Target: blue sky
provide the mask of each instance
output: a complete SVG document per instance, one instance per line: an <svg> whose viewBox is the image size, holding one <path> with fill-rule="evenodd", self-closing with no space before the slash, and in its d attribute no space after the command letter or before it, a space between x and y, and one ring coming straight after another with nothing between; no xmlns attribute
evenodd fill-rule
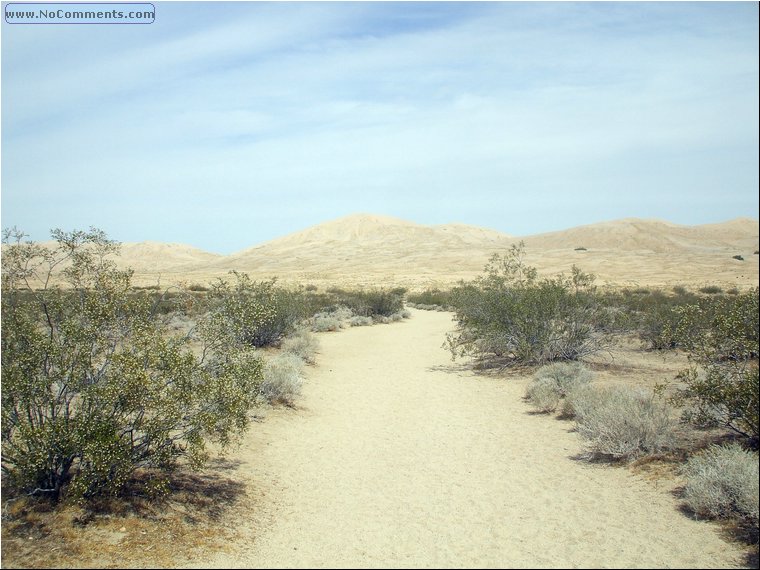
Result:
<svg viewBox="0 0 760 570"><path fill-rule="evenodd" d="M145 26L2 25L2 227L19 226L37 240L48 239L50 228L81 229L96 225L118 241L152 240L184 243L227 254L318 223L357 212L390 215L426 224L461 222L526 235L626 217L656 218L689 225L758 216L758 3L383 2L156 2L156 22Z"/></svg>

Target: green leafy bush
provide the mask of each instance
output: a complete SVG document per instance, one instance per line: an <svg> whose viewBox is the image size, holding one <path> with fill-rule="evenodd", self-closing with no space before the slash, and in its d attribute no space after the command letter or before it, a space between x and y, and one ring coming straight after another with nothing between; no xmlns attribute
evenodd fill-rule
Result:
<svg viewBox="0 0 760 570"><path fill-rule="evenodd" d="M343 306L349 308L354 315L369 317L383 316L387 317L403 309L405 289L400 288L392 289L377 288L368 290L358 290L350 291L337 288L332 288L327 292L332 295L336 306Z"/></svg>
<svg viewBox="0 0 760 570"><path fill-rule="evenodd" d="M731 297L719 297L709 300L709 319L705 319L705 304L689 305L679 309L680 319L676 334L681 344L689 354L692 365L678 377L684 385L674 397L676 404L689 406L686 417L698 424L723 426L752 439L756 446L758 437L758 408L760 385L758 374L759 298L758 287L751 291Z"/></svg>
<svg viewBox="0 0 760 570"><path fill-rule="evenodd" d="M536 270L523 262L524 248L523 243L513 246L506 255L492 257L485 269L485 275L470 283L464 283L452 291L452 301L459 326L458 331L447 336L447 345L453 357L471 355L483 361L499 361L506 364L542 364L557 360L574 360L597 352L606 346L606 339L596 331L605 317L605 310L600 304L592 286L593 276L582 272L574 266L572 277L561 276L538 280Z"/></svg>
<svg viewBox="0 0 760 570"><path fill-rule="evenodd" d="M734 518L747 519L753 526L758 526L758 509L760 484L757 453L748 452L735 443L727 446L712 446L699 455L691 457L682 469L686 482L683 493L683 498L687 506L698 515L708 518Z"/></svg>
<svg viewBox="0 0 760 570"><path fill-rule="evenodd" d="M308 305L299 292L291 291L276 285L276 280L254 281L246 274L232 271L233 283L220 278L212 286L209 296L211 302L214 325L241 344L256 347L262 347L275 344L288 334L294 331L299 323L308 316Z"/></svg>
<svg viewBox="0 0 760 570"><path fill-rule="evenodd" d="M451 303L451 291L445 291L435 288L430 288L423 291L415 293L411 293L407 295L407 301L415 305L422 305L428 307L432 306L439 307L448 307Z"/></svg>
<svg viewBox="0 0 760 570"><path fill-rule="evenodd" d="M46 493L58 498L65 488L72 498L118 492L136 468L149 467L169 471L181 457L198 467L206 460L205 446L208 439L226 445L248 427L248 410L253 406L261 376L261 362L250 352L237 349L222 337L202 336L204 358L197 358L187 345L187 337L172 337L154 311L155 305L147 294L134 292L130 285L131 271L119 271L109 257L119 249L102 231L52 232L58 246L49 248L23 241L23 234L15 229L4 232L2 266L2 469L5 481L28 493Z"/></svg>
<svg viewBox="0 0 760 570"><path fill-rule="evenodd" d="M604 295L603 302L614 317L610 332L629 332L637 334L647 349L664 350L678 348L676 333L680 316L677 309L686 305L700 302L700 298L681 287L675 287L672 295L656 290L624 290L620 292L608 292Z"/></svg>

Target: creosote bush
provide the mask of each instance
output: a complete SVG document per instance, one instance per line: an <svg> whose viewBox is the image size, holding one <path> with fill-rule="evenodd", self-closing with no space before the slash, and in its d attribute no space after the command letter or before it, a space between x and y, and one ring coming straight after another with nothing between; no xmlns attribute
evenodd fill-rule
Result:
<svg viewBox="0 0 760 570"><path fill-rule="evenodd" d="M562 400L566 398L581 385L588 384L592 379L592 374L583 364L576 362L557 362L541 367L535 375L533 380L526 390L526 399L540 411L549 413L555 411Z"/></svg>
<svg viewBox="0 0 760 570"><path fill-rule="evenodd" d="M687 407L686 418L699 425L721 425L749 438L752 444L757 446L759 433L758 425L760 381L758 375L759 293L756 289L735 296L712 298L709 303L709 318L705 319L705 310L702 304L688 305L679 310L679 323L676 335L680 344L689 355L691 366L678 376L683 385L673 399L674 403Z"/></svg>
<svg viewBox="0 0 760 570"><path fill-rule="evenodd" d="M352 314L366 317L389 316L403 309L405 288L385 289L379 288L367 290L348 291L338 288L333 288L327 291L335 298L336 305L346 307L351 310Z"/></svg>
<svg viewBox="0 0 760 570"><path fill-rule="evenodd" d="M213 284L208 296L211 303L211 314L214 325L241 344L256 347L262 347L272 345L294 330L301 321L307 316L308 306L301 294L276 285L276 280L254 281L246 274L232 270L233 282L220 278Z"/></svg>
<svg viewBox="0 0 760 570"><path fill-rule="evenodd" d="M410 305L426 310L433 310L440 307L445 308L449 306L451 301L451 292L438 289L439 288L430 288L420 292L409 293L406 298Z"/></svg>
<svg viewBox="0 0 760 570"><path fill-rule="evenodd" d="M524 244L515 245L504 255L494 255L485 268L485 275L469 283L463 283L452 291L451 299L459 326L456 333L447 336L447 345L453 358L469 355L483 361L496 361L506 366L511 364L538 365L561 360L575 360L602 350L607 346L608 338L598 332L607 315L592 287L594 276L583 272L574 266L571 277L561 276L553 278L538 279L536 269L524 263Z"/></svg>
<svg viewBox="0 0 760 570"><path fill-rule="evenodd" d="M683 498L687 506L697 515L708 518L735 518L744 519L757 528L758 522L758 509L760 484L757 453L747 451L734 442L727 446L712 446L700 454L690 458L682 469L686 482L683 493Z"/></svg>
<svg viewBox="0 0 760 570"><path fill-rule="evenodd" d="M119 248L99 230L51 233L57 244L53 249L23 241L24 235L15 229L4 232L2 264L2 467L5 482L25 493L84 498L101 493L117 493L137 467L170 471L182 457L198 468L206 459L206 442L212 440L225 446L249 426L248 411L254 404L261 377L261 362L252 351L244 350L210 328L200 333L203 358L194 357L186 336L172 336L154 311L156 307L147 293L135 292L130 283L132 272L118 270L110 258Z"/></svg>

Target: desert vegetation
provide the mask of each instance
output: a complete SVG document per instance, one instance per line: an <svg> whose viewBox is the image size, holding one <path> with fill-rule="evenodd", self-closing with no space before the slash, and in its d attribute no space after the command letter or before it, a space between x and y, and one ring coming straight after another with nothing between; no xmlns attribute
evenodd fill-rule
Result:
<svg viewBox="0 0 760 570"><path fill-rule="evenodd" d="M554 361L570 361L594 354L606 348L606 338L598 330L606 315L593 286L594 276L583 272L574 266L572 275L538 279L537 270L524 262L524 244L513 245L504 255L494 255L485 268L484 275L472 282L463 283L451 292L452 302L459 327L456 333L449 335L447 343L453 357L472 356L485 363L494 362L503 366L518 365L539 365Z"/></svg>
<svg viewBox="0 0 760 570"><path fill-rule="evenodd" d="M99 230L67 232L53 231L58 247L50 249L23 242L20 231L5 232L2 274L2 473L7 483L25 493L84 498L101 493L117 493L138 468L151 468L163 473L172 470L181 458L198 467L207 459L206 446L209 439L224 446L246 429L255 391L261 380L261 362L255 354L229 342L219 329L206 328L199 334L203 356L198 359L189 348L186 337L167 335L166 324L155 312L156 306L147 295L130 293L130 272L117 270L109 257L118 247ZM52 272L63 265L61 285L51 285Z"/></svg>
<svg viewBox="0 0 760 570"><path fill-rule="evenodd" d="M654 457L681 464L683 506L692 516L732 521L744 528L757 529L758 361L758 291L704 287L693 292L680 285L665 291L652 287L599 290L593 276L574 266L570 274L544 278L526 262L522 243L492 257L479 278L448 290L428 289L411 293L402 288L351 289L284 286L274 279L258 280L234 271L210 283L191 282L182 287L132 286L130 270L117 269L111 259L119 247L96 228L86 232L54 232L57 246L52 249L25 242L20 231L5 232L2 283L3 448L2 469L7 521L26 529L31 500L60 516L60 506L97 504L137 499L151 513L169 496L192 496L191 479L201 490L227 484L191 474L213 461L211 452L234 445L258 415L278 405L285 414L297 405L308 369L318 361L319 333L400 321L412 315L404 306L453 312L457 327L444 344L454 358L472 357L477 367L533 376L524 398L537 412L573 422L584 458L625 464ZM652 387L598 382L596 371L620 339L634 339L641 354L684 354L684 370Z"/></svg>
<svg viewBox="0 0 760 570"><path fill-rule="evenodd" d="M485 268L483 277L457 286L450 296L459 329L448 337L446 345L454 357L471 356L480 365L495 364L503 368L532 367L536 371L524 394L527 402L539 412L574 421L586 458L626 463L644 457L687 457L682 471L685 479L684 504L697 516L728 519L757 528L758 364L758 289L726 291L709 285L694 293L679 285L668 292L647 288L600 291L593 287L593 277L574 267L570 277L539 278L536 270L524 263L524 245L514 245L506 254L494 256ZM618 384L597 384L583 362L614 345L615 341L634 336L640 341L642 350L677 351L688 357L688 366L672 378L664 378L653 387ZM704 452L692 442L700 440L687 433L708 429L706 440L717 442ZM718 443L734 441L724 447Z"/></svg>
<svg viewBox="0 0 760 570"><path fill-rule="evenodd" d="M95 227L87 231L53 231L54 247L26 241L23 232L14 228L4 232L2 263L2 476L4 504L24 520L40 509L61 513L75 504L88 509L106 499L123 501L108 508L118 510L138 496L151 503L173 494L187 473L208 466L212 450L223 453L247 431L259 405L294 405L301 391L305 366L315 364L319 343L309 328L330 330L317 324L327 317L339 323L366 324L397 321L411 316L403 307L403 289L333 290L320 294L316 288L285 288L273 280L252 280L247 274L234 272L207 285L196 283L162 290L159 285L132 286L132 270L116 268L119 245ZM190 497L193 490L182 485L183 496Z"/></svg>

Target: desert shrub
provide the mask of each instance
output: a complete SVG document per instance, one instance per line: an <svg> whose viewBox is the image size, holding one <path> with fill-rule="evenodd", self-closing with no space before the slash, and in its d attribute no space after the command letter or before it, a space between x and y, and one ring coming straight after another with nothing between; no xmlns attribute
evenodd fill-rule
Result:
<svg viewBox="0 0 760 570"><path fill-rule="evenodd" d="M680 343L689 354L691 366L678 376L683 385L673 399L676 404L687 406L686 418L698 424L707 425L715 424L723 426L752 439L756 446L758 437L758 408L760 385L758 377L759 293L756 289L733 297L721 297L710 299L709 318L705 327L704 305L690 305L680 309L680 319L677 334Z"/></svg>
<svg viewBox="0 0 760 570"><path fill-rule="evenodd" d="M307 317L307 305L299 293L277 286L275 280L263 281L254 281L246 274L232 271L233 282L219 278L209 293L216 324L239 343L256 347L262 347L274 344L294 330L301 320Z"/></svg>
<svg viewBox="0 0 760 570"><path fill-rule="evenodd" d="M307 330L303 329L299 329L284 339L281 345L282 351L293 354L299 357L305 362L314 365L319 345L317 338Z"/></svg>
<svg viewBox="0 0 760 570"><path fill-rule="evenodd" d="M760 486L757 453L745 451L739 444L734 443L727 446L712 446L700 454L690 458L682 469L686 482L683 493L683 498L687 506L697 515L709 518L742 518L757 526L758 516L759 490Z"/></svg>
<svg viewBox="0 0 760 570"><path fill-rule="evenodd" d="M441 307L447 307L450 305L451 295L451 291L445 291L435 288L430 288L420 292L408 294L406 298L408 302L417 305Z"/></svg>
<svg viewBox="0 0 760 570"><path fill-rule="evenodd" d="M358 316L352 316L348 323L352 326L368 326L373 324L374 320L370 317Z"/></svg>
<svg viewBox="0 0 760 570"><path fill-rule="evenodd" d="M162 319L156 318L149 295L137 293L130 287L131 271L118 270L111 258L119 246L94 227L91 231L51 232L58 246L49 249L23 240L23 234L15 229L4 232L2 266L2 469L4 481L29 494L44 493L58 498L64 490L73 498L84 498L100 493L117 493L136 468L147 467L169 472L181 457L200 467L206 459L205 446L210 439L224 446L248 427L248 418L261 378L261 363L252 351L241 350L224 337L216 337L207 329L201 336L203 358L195 357L184 336L171 336ZM61 285L53 285L51 279L60 280Z"/></svg>
<svg viewBox="0 0 760 570"><path fill-rule="evenodd" d="M612 386L610 387L592 387L575 391L572 401L578 433L584 441L584 446L589 456L602 456L617 459L630 459L641 455L658 453L670 447L674 440L674 425L670 408L651 393L625 386Z"/></svg>
<svg viewBox="0 0 760 570"><path fill-rule="evenodd" d="M333 288L327 291L333 295L338 305L342 305L350 309L356 315L369 317L380 316L388 316L403 309L403 302L405 290L400 288L388 290L386 289L378 289L351 291Z"/></svg>
<svg viewBox="0 0 760 570"><path fill-rule="evenodd" d="M561 400L560 394L553 383L549 381L542 381L534 380L526 389L525 398L538 410L545 413L550 413L555 411Z"/></svg>
<svg viewBox="0 0 760 570"><path fill-rule="evenodd" d="M573 267L572 277L561 276L549 279L538 280L536 270L523 262L524 246L513 245L506 255L492 257L485 269L485 275L470 283L464 283L452 290L452 301L459 326L457 332L447 336L447 345L453 357L471 355L480 360L496 360L506 364L542 364L557 360L574 360L597 352L606 346L606 338L596 331L604 316L604 311L591 284L594 277Z"/></svg>
<svg viewBox="0 0 760 570"><path fill-rule="evenodd" d="M263 399L271 404L281 403L290 406L294 404L296 398L300 395L303 381L302 376L304 362L298 355L285 352L267 360L263 369L263 380L260 386L260 394Z"/></svg>
<svg viewBox="0 0 760 570"><path fill-rule="evenodd" d="M188 285L188 289L191 291L198 292L206 292L210 290L210 288L201 284L195 283Z"/></svg>
<svg viewBox="0 0 760 570"><path fill-rule="evenodd" d="M699 289L700 293L712 295L721 294L723 291L721 287L713 285L709 285L711 286L706 286Z"/></svg>
<svg viewBox="0 0 760 570"><path fill-rule="evenodd" d="M408 319L411 317L411 313L409 310L405 309L399 313L403 319Z"/></svg>
<svg viewBox="0 0 760 570"><path fill-rule="evenodd" d="M656 290L625 290L621 292L607 292L602 300L611 314L611 326L608 332L628 332L636 334L647 349L664 350L678 348L678 340L675 335L681 317L678 312L679 308L689 304L699 303L706 300L688 292L684 287L675 287L672 295Z"/></svg>
<svg viewBox="0 0 760 570"><path fill-rule="evenodd" d="M312 319L311 324L312 330L315 332L339 331L342 327L341 321L334 317L327 314L318 314Z"/></svg>
<svg viewBox="0 0 760 570"><path fill-rule="evenodd" d="M587 248L582 246L574 248L575 251L587 251Z"/></svg>
<svg viewBox="0 0 760 570"><path fill-rule="evenodd" d="M561 401L581 385L589 383L592 378L592 374L583 364L576 362L557 362L541 367L535 375L533 380L526 390L526 398L539 410L545 412L554 412Z"/></svg>
<svg viewBox="0 0 760 570"><path fill-rule="evenodd" d="M421 310L434 311L439 311L445 309L439 305L433 305L414 303L406 303L406 306L417 309Z"/></svg>
<svg viewBox="0 0 760 570"><path fill-rule="evenodd" d="M733 258L734 259L741 261L745 261L744 260L743 256L739 255L734 255Z"/></svg>
<svg viewBox="0 0 760 570"><path fill-rule="evenodd" d="M602 398L602 391L598 390L594 384L588 383L581 383L568 393L564 399L560 400L560 417L567 419L581 417L595 407L598 400Z"/></svg>
<svg viewBox="0 0 760 570"><path fill-rule="evenodd" d="M350 308L343 306L338 306L329 312L330 315L340 321L346 321L350 319L354 316L354 312Z"/></svg>

